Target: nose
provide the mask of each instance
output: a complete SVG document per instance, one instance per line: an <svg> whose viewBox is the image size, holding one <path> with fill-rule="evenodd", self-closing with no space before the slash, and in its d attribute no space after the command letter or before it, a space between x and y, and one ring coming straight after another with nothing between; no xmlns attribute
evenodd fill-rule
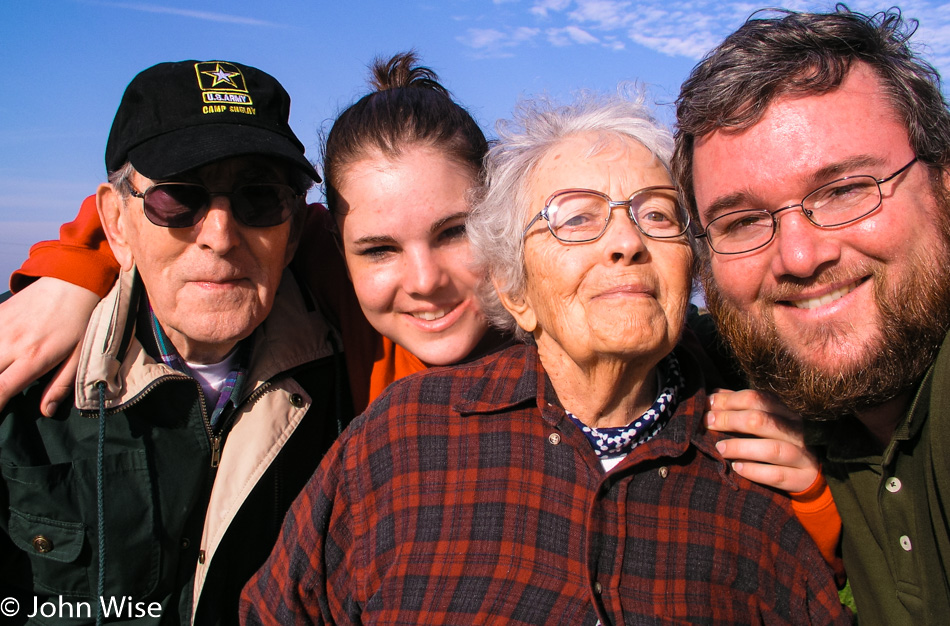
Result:
<svg viewBox="0 0 950 626"><path fill-rule="evenodd" d="M222 256L239 244L238 230L239 226L231 210L230 199L225 195L214 195L211 199L211 203L205 215L195 228L197 228L196 243Z"/></svg>
<svg viewBox="0 0 950 626"><path fill-rule="evenodd" d="M840 257L840 247L833 232L816 226L807 219L800 205L795 205L786 212L775 215L776 229L774 245L777 248L772 260L772 271L775 276L793 276L799 278L809 278L823 265L837 261Z"/></svg>
<svg viewBox="0 0 950 626"><path fill-rule="evenodd" d="M406 262L404 266L404 288L408 293L418 295L431 295L444 285L447 274L444 270L436 253L430 249L414 249L405 251Z"/></svg>
<svg viewBox="0 0 950 626"><path fill-rule="evenodd" d="M641 232L631 216L629 205L612 206L611 218L602 237L604 249L610 262L628 264L636 261L645 254L647 250L645 240L646 236ZM616 213L619 209L621 213Z"/></svg>

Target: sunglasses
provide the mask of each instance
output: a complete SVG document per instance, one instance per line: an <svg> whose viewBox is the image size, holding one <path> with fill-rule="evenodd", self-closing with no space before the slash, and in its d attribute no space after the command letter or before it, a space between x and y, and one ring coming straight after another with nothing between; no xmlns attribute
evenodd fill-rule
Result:
<svg viewBox="0 0 950 626"><path fill-rule="evenodd" d="M299 194L288 185L272 183L259 183L243 185L229 192L211 191L201 184L177 182L162 182L154 185L140 193L129 184L131 196L143 200L145 215L153 225L168 228L184 228L194 226L203 218L214 196L227 196L230 201L231 212L238 222L248 227L269 227L281 224L288 220L294 211Z"/></svg>

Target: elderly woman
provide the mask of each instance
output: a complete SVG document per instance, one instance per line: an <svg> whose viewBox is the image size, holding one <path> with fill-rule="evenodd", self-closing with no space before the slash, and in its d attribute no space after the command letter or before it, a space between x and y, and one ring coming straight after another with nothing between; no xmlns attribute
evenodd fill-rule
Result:
<svg viewBox="0 0 950 626"><path fill-rule="evenodd" d="M672 139L637 101L585 99L569 107L524 104L489 156L487 192L470 219L469 232L494 290L484 304L497 324L526 338L526 342L465 365L433 369L394 384L344 433L293 506L272 557L244 590L242 613L248 623L552 624L693 623L846 623L828 567L783 498L732 473L699 423L706 398L702 373L688 351L679 346L691 282L688 219L677 202L667 168Z"/></svg>

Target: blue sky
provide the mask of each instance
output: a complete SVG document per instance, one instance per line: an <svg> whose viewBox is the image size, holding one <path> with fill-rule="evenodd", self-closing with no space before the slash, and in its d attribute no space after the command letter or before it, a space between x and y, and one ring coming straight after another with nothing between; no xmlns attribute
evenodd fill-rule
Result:
<svg viewBox="0 0 950 626"><path fill-rule="evenodd" d="M6 0L0 7L0 65L4 73L0 102L0 276L6 277L24 258L31 242L56 236L57 225L73 216L81 200L104 178L103 151L112 118L126 84L139 71L158 62L188 59L237 61L264 69L280 80L293 97L291 124L315 160L321 136L336 114L366 92L366 68L373 58L414 47L491 136L495 120L507 116L520 97L545 93L564 99L575 89L615 90L619 81L637 81L647 86L664 120L672 122L671 104L683 79L700 57L762 4L690 0L398 0L283 0L271 3L254 0L155 0L151 2L116 2L104 0ZM921 20L915 40L926 57L946 75L950 69L950 5L923 0L900 2L904 15ZM828 10L833 2L786 2L787 9ZM853 9L874 13L889 3L850 2Z"/></svg>

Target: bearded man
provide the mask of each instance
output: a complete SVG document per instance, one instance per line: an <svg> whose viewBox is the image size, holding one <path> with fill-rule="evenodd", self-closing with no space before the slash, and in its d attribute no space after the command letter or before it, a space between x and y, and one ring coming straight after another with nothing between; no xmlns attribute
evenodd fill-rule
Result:
<svg viewBox="0 0 950 626"><path fill-rule="evenodd" d="M950 156L950 117L936 71L913 53L907 40L915 29L895 9L868 17L841 7L831 14L782 13L754 16L695 67L678 98L675 173L695 221L700 225L700 265L708 306L725 340L755 387L771 392L811 421L819 456L843 521L842 550L862 624L937 623L950 615L948 503L950 496L950 341L950 206L947 189Z"/></svg>

